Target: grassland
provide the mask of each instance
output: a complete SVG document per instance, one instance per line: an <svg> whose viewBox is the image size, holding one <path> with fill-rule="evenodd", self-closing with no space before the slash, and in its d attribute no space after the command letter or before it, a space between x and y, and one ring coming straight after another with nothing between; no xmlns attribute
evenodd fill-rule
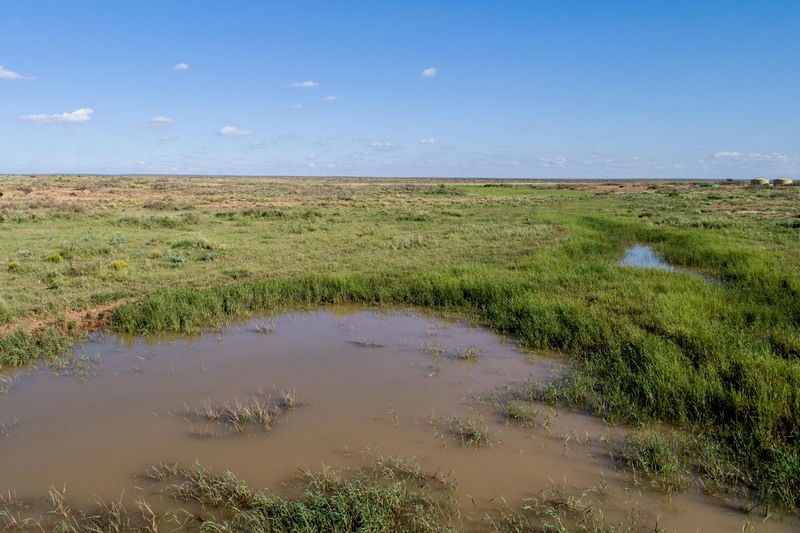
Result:
<svg viewBox="0 0 800 533"><path fill-rule="evenodd" d="M662 421L707 437L738 471L734 483L747 487L756 503L798 510L800 502L800 187L753 189L733 184L705 189L691 183L489 183L470 181L321 179L6 176L0 182L0 365L24 365L37 358L56 358L77 335L102 325L136 335L168 330L195 332L266 309L345 302L428 306L451 312L515 336L526 345L561 350L575 368L558 386L527 391L529 398L570 404L605 417L630 421ZM648 244L671 263L711 279L618 265L625 248L636 242Z"/></svg>

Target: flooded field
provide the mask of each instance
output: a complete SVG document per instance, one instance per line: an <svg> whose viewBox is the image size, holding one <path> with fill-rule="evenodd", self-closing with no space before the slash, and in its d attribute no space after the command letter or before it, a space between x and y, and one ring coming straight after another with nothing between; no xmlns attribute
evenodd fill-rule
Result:
<svg viewBox="0 0 800 533"><path fill-rule="evenodd" d="M562 363L552 357L520 350L512 343L486 331L404 311L390 312L348 307L259 318L229 330L193 338L125 339L114 336L98 337L81 346L76 363L58 370L21 371L4 379L8 392L0 397L0 488L9 499L32 503L13 508L21 516L38 513L35 502L53 487L66 489L66 498L73 507L91 509L101 501L145 499L158 510L176 505L142 474L159 463L198 464L215 472L232 471L254 488L291 495L301 471L362 466L377 458L412 457L455 489L466 530L482 530L487 516L495 516L506 507L521 509L525 500L550 492L600 507L608 523L615 524L634 515L644 530L710 531L741 530L746 521L759 531L794 531L798 524L776 521L765 523L698 492L667 496L636 482L611 459L614 443L624 432L593 417L536 404L527 424L510 423L499 399L524 379L550 380ZM465 427L480 428L481 446L471 442Z"/></svg>

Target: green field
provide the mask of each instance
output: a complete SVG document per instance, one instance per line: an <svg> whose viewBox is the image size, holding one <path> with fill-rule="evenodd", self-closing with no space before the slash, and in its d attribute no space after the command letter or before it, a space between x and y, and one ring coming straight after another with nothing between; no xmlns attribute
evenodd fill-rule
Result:
<svg viewBox="0 0 800 533"><path fill-rule="evenodd" d="M500 187L472 181L424 180L8 176L0 178L0 366L26 365L39 357L56 358L77 334L108 325L121 332L143 334L165 331L194 332L265 310L333 303L406 304L436 308L512 335L526 345L559 350L575 369L556 387L519 391L533 399L571 405L614 420L668 423L690 435L702 435L702 449L682 443L676 447L693 470L724 487L739 487L755 505L777 506L796 512L800 503L800 187L757 189L732 184L708 189L689 183L571 183L563 188L522 182ZM635 243L648 244L672 264L709 278L618 265L625 249Z"/></svg>

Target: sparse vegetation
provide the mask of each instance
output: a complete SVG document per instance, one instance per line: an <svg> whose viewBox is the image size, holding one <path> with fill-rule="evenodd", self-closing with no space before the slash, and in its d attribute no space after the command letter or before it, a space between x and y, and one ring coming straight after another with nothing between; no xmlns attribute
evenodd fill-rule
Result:
<svg viewBox="0 0 800 533"><path fill-rule="evenodd" d="M492 520L493 531L500 531L510 533L571 533L575 532L590 533L632 533L645 531L638 508L627 513L625 519L613 524L605 518L597 500L603 495L604 487L593 487L578 494L569 494L562 485L554 485L544 489L535 497L526 502L522 511L507 509L500 520ZM656 533L663 533L667 531L657 526L647 530Z"/></svg>
<svg viewBox="0 0 800 533"><path fill-rule="evenodd" d="M398 460L376 463L370 468L342 471L327 468L317 472L305 472L298 488L299 497L286 498L254 490L229 471L217 474L198 466L183 468L173 464L162 464L150 469L142 478L163 486L163 492L175 499L175 507L165 512L156 513L144 498L136 499L136 510L128 509L121 500L99 503L95 512L85 512L71 506L67 500L65 490L51 489L47 513L38 519L22 519L6 511L0 513L0 526L9 530L51 530L70 533L87 532L156 532L162 530L193 530L199 526L201 531L230 532L298 533L316 531L340 532L399 531L414 533L454 532L460 530L460 519L453 497L448 490L433 486L437 477L407 467L408 463ZM3 501L6 509L15 502Z"/></svg>
<svg viewBox="0 0 800 533"><path fill-rule="evenodd" d="M624 443L616 450L615 457L628 468L634 485L641 483L642 479L637 479L637 476L651 483L655 487L667 493L679 492L687 489L691 483L692 478L690 472L683 462L675 439L670 440L669 436L651 430L626 435Z"/></svg>
<svg viewBox="0 0 800 533"><path fill-rule="evenodd" d="M509 401L506 407L506 415L509 421L525 425L529 425L534 424L539 414L539 410L531 406L526 405L513 401Z"/></svg>
<svg viewBox="0 0 800 533"><path fill-rule="evenodd" d="M462 445L478 447L489 446L493 444L493 439L481 416L474 418L470 417L463 419L456 416L447 418L439 418L433 422L439 426L446 427L451 434L460 440Z"/></svg>
<svg viewBox="0 0 800 533"><path fill-rule="evenodd" d="M453 356L456 359L462 360L473 361L477 359L481 356L481 352L475 345L469 345L459 348Z"/></svg>

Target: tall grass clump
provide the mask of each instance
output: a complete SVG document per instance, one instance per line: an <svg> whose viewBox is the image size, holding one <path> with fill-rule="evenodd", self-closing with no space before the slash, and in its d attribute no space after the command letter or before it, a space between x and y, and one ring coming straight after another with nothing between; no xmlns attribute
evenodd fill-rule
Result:
<svg viewBox="0 0 800 533"><path fill-rule="evenodd" d="M14 330L0 337L0 369L5 366L15 367L29 364L41 359L50 362L71 352L75 344L83 336L80 334L63 332L57 328L49 328L33 333L20 329Z"/></svg>
<svg viewBox="0 0 800 533"><path fill-rule="evenodd" d="M389 468L377 463L374 467L352 471L338 471L328 468L318 472L305 472L299 488L301 496L290 499L252 490L239 478L230 472L215 474L198 466L185 470L173 465L162 465L150 470L148 477L159 482L170 482L166 490L178 501L201 505L214 512L203 526L203 530L225 532L244 531L281 532L327 531L336 532L377 531L440 532L455 531L459 521L453 500L447 492L430 488L422 479L433 479L433 475L420 475L417 470Z"/></svg>

